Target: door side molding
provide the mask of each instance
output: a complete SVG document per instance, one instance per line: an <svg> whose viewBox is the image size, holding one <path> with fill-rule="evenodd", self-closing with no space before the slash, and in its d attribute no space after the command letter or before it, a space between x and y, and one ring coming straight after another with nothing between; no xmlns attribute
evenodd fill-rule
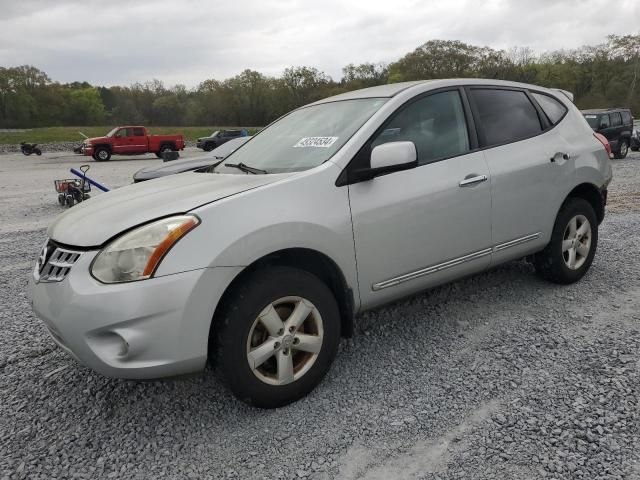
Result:
<svg viewBox="0 0 640 480"><path fill-rule="evenodd" d="M404 282L442 271L491 254L500 251L540 238L541 232L537 232L502 243L489 248L482 249L463 256L452 259L438 264L423 268L395 277L373 284L371 288L375 292L389 287L396 286Z"/></svg>

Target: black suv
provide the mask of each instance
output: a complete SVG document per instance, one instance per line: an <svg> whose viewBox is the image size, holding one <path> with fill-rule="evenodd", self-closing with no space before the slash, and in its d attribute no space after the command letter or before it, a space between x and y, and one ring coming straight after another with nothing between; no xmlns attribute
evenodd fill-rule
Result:
<svg viewBox="0 0 640 480"><path fill-rule="evenodd" d="M197 139L196 147L206 151L210 151L228 141L234 138L242 137L248 135L247 130L222 130L220 131L215 131L208 137L202 137Z"/></svg>
<svg viewBox="0 0 640 480"><path fill-rule="evenodd" d="M631 138L634 120L630 110L625 108L610 108L608 109L599 109L583 110L582 113L589 124L594 131L605 136L609 142L615 158L625 158L631 145Z"/></svg>

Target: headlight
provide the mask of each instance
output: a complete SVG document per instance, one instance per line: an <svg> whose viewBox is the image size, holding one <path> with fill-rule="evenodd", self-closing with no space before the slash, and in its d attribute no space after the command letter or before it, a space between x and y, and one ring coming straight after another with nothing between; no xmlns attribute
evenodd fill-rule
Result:
<svg viewBox="0 0 640 480"><path fill-rule="evenodd" d="M121 236L110 243L96 256L91 267L91 273L98 280L104 283L116 283L143 280L151 277L165 255L179 239L199 224L200 220L195 215L180 215L159 220L137 228Z"/></svg>

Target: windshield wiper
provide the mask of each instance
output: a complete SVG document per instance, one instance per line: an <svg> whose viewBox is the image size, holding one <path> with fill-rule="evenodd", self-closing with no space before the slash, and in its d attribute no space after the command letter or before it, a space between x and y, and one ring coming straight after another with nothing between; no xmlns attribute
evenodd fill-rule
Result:
<svg viewBox="0 0 640 480"><path fill-rule="evenodd" d="M265 170L264 170L257 168L251 167L241 162L237 164L225 163L224 166L233 168L237 168L246 173L259 174L265 174L269 173Z"/></svg>

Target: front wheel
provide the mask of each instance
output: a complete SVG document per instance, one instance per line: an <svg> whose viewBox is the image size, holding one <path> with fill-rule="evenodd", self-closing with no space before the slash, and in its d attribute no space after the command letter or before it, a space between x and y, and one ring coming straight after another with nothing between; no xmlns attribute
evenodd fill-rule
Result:
<svg viewBox="0 0 640 480"><path fill-rule="evenodd" d="M94 159L97 161L107 161L111 158L111 153L107 148L101 147L95 151L94 155Z"/></svg>
<svg viewBox="0 0 640 480"><path fill-rule="evenodd" d="M37 156L41 156L42 155L42 151L38 148L34 148L34 152L35 152Z"/></svg>
<svg viewBox="0 0 640 480"><path fill-rule="evenodd" d="M329 288L319 279L308 272L288 267L270 267L269 269L253 273L225 300L222 310L215 320L211 349L215 352L215 364L225 382L239 399L254 406L265 408L273 408L286 405L304 396L318 384L327 372L337 352L340 336L340 318L337 303Z"/></svg>
<svg viewBox="0 0 640 480"><path fill-rule="evenodd" d="M534 257L534 263L537 273L544 278L555 283L564 284L574 283L583 277L591 265L596 251L598 238L598 222L593 208L590 203L581 198L570 197L565 202L558 213L550 241L546 248Z"/></svg>

